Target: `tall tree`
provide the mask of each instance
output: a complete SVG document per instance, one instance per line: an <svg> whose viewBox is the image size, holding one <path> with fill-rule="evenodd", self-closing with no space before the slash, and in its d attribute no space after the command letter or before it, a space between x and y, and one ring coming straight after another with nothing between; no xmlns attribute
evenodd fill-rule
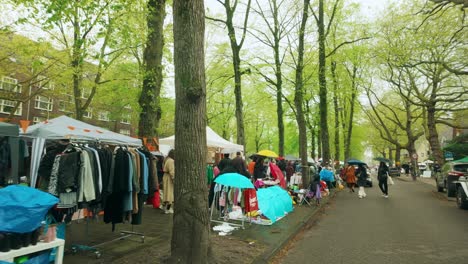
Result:
<svg viewBox="0 0 468 264"><path fill-rule="evenodd" d="M267 68L272 68L266 70L272 70L275 78L270 78L268 74L261 69L257 71L260 75L262 75L267 83L275 88L276 96L276 105L278 133L278 151L280 156L284 156L284 132L283 89L283 79L282 66L285 53L281 49L281 42L290 31L289 26L293 20L291 15L281 15L281 10L291 10L283 5L288 1L282 0L278 1L276 0L268 1L268 7L264 7L264 4L256 0L256 8L253 9L257 15L259 15L265 24L261 26L261 29L254 29L253 36L266 46L270 48L273 54L274 63L271 63L262 57L257 57L265 64ZM265 30L266 25L269 35Z"/></svg>
<svg viewBox="0 0 468 264"><path fill-rule="evenodd" d="M124 53L125 48L117 47L118 43L112 36L118 28L119 23L123 23L127 5L131 4L125 1L113 1L107 0L91 1L69 0L65 1L59 0L42 0L38 1L28 0L15 0L15 4L23 4L28 7L42 12L31 12L26 22L33 24L41 25L41 29L48 33L52 39L62 45L67 52L67 62L72 70L71 78L75 107L75 114L77 119L81 120L85 112L90 105L99 85L109 80L103 80L103 75L116 59ZM95 67L85 67L87 59L96 61ZM83 84L86 79L90 79L89 89L84 89Z"/></svg>
<svg viewBox="0 0 468 264"><path fill-rule="evenodd" d="M325 24L325 17L324 12L325 8L323 0L319 0L318 11L318 16L314 13L318 29L319 60L319 65L318 78L319 82L320 114L320 135L322 147L322 158L324 162L329 162L331 157L329 139L328 121L327 118L328 114L327 95L326 68L326 39L330 31L330 27L333 22L336 10L340 0L336 0L334 4L333 10L329 21L327 27Z"/></svg>
<svg viewBox="0 0 468 264"><path fill-rule="evenodd" d="M294 102L296 110L296 118L299 130L299 152L301 160L302 168L302 177L303 183L307 184L309 181L308 173L307 148L307 131L303 107L304 82L303 78L304 60L304 43L305 33L307 22L309 15L309 10L310 0L304 0L301 22L299 30L298 44L296 64L295 79L295 89Z"/></svg>
<svg viewBox="0 0 468 264"><path fill-rule="evenodd" d="M171 248L170 263L209 263L209 224L207 191L206 187L205 166L207 152L206 141L206 99L204 39L205 33L204 0L174 0L173 8L174 34L174 56L176 97L175 136L175 184L174 188L175 202Z"/></svg>
<svg viewBox="0 0 468 264"><path fill-rule="evenodd" d="M162 72L163 67L162 63L164 40L164 34L163 30L165 15L165 0L148 0L147 5L148 12L147 19L148 32L144 56L144 64L145 70L143 78L143 85L139 101L141 109L139 124L139 137L157 137L158 135L159 120L161 119L161 113L160 96L163 77Z"/></svg>
<svg viewBox="0 0 468 264"><path fill-rule="evenodd" d="M207 19L214 21L223 23L227 27L229 39L231 45L232 53L235 86L234 90L236 102L236 112L235 112L237 123L237 143L245 147L246 143L245 139L244 118L242 98L242 74L249 71L241 71L241 62L240 53L244 43L246 35L247 26L251 4L251 0L248 0L246 8L242 32L242 37L238 43L234 23L234 18L235 12L238 6L239 0L233 0L232 4L231 0L217 1L222 4L226 13L226 20L207 17Z"/></svg>

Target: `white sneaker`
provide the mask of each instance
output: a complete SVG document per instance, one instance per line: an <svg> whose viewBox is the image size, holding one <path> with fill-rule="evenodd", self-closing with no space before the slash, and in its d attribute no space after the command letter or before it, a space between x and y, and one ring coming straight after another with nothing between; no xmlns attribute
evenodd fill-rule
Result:
<svg viewBox="0 0 468 264"><path fill-rule="evenodd" d="M361 195L357 196L361 199L363 198Z"/></svg>
<svg viewBox="0 0 468 264"><path fill-rule="evenodd" d="M363 198L364 198L368 195L365 194L363 194Z"/></svg>
<svg viewBox="0 0 468 264"><path fill-rule="evenodd" d="M388 198L388 195L383 196L386 198Z"/></svg>
<svg viewBox="0 0 468 264"><path fill-rule="evenodd" d="M173 214L174 212L172 208L168 210L169 215L170 214Z"/></svg>

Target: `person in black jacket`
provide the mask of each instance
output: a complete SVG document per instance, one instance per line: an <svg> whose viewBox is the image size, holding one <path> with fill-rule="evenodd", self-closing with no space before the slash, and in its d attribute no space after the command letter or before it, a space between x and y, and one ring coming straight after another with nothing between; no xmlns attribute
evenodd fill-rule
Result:
<svg viewBox="0 0 468 264"><path fill-rule="evenodd" d="M357 180L357 185L359 186L358 197L361 198L366 198L365 187L367 179L367 170L364 164L359 164L358 166L357 175L356 175L358 179Z"/></svg>
<svg viewBox="0 0 468 264"><path fill-rule="evenodd" d="M383 194L382 195L386 198L388 198L388 186L387 182L388 172L389 171L388 166L384 163L386 162L381 161L378 170L378 175L379 187L381 190Z"/></svg>

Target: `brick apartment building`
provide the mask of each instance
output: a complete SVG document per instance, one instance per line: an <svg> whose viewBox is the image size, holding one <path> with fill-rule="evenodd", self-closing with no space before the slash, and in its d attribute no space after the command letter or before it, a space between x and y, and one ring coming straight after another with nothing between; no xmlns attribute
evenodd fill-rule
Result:
<svg viewBox="0 0 468 264"><path fill-rule="evenodd" d="M45 75L32 75L24 65L26 60L22 60L21 54L14 54L5 56L5 52L3 57L0 56L0 119L11 117L10 123L20 124L20 120L26 120L30 121L30 125L34 124L63 115L74 117L74 100L72 94L72 89L58 83L53 78L49 78ZM98 126L102 127L121 134L132 136L136 134L136 124L132 124L132 109L129 105L124 107L117 112L103 104L96 104L96 106L92 103L85 113L83 121ZM89 90L85 88L81 98L85 100L89 94ZM14 37L19 38L23 37L11 34L14 36L9 35L10 40ZM30 40L31 45L39 45ZM18 102L19 103L15 112L14 110ZM93 98L94 103L97 98ZM13 116L10 115L13 110Z"/></svg>

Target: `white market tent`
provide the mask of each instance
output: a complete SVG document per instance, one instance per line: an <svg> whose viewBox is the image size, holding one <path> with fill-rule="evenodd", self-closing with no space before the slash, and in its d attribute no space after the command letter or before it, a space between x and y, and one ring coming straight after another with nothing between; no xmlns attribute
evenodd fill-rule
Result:
<svg viewBox="0 0 468 264"><path fill-rule="evenodd" d="M220 136L209 127L207 125L206 129L207 145L208 148L213 148L223 150L228 150L231 152L236 152L238 151L243 152L244 150L243 146L231 142L225 139ZM159 139L159 143L161 144L168 145L172 147L174 147L175 137L174 135L166 138Z"/></svg>
<svg viewBox="0 0 468 264"><path fill-rule="evenodd" d="M97 141L104 143L138 146L142 145L141 139L134 138L120 134L95 126L74 119L66 116L61 116L28 127L27 132L21 135L28 137L51 139L65 139L63 138L71 139Z"/></svg>
<svg viewBox="0 0 468 264"><path fill-rule="evenodd" d="M133 146L142 146L141 140L120 134L95 126L74 119L66 116L60 116L28 127L26 132L21 134L21 136L26 137L33 138L32 154L31 159L31 169L30 182L32 187L34 187L37 179L37 173L41 157L43 153L46 139L47 140L67 139L81 141L91 141L109 144Z"/></svg>

